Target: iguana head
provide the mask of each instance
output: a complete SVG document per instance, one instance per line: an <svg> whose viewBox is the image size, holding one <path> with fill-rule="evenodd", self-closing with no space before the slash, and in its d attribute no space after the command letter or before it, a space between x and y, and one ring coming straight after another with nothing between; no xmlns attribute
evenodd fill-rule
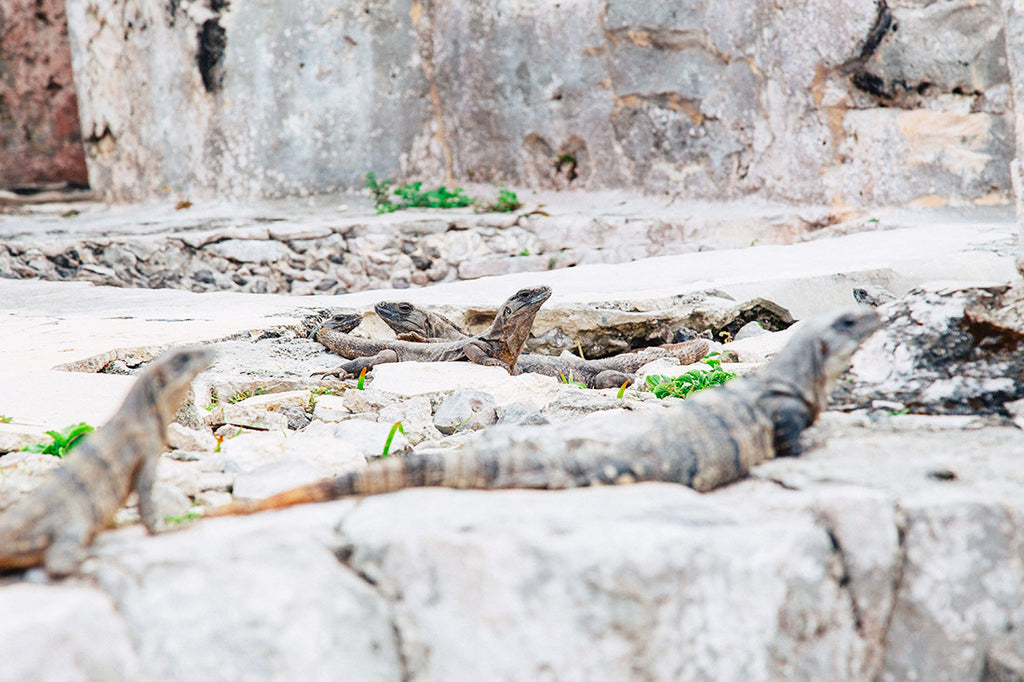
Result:
<svg viewBox="0 0 1024 682"><path fill-rule="evenodd" d="M877 313L871 308L846 308L821 315L805 321L787 344L759 375L763 393L760 402L773 419L775 426L776 454L785 454L796 445L796 439L800 431L815 420L819 412L825 408L835 383L849 365L852 356L862 342L878 328L880 323Z"/></svg>
<svg viewBox="0 0 1024 682"><path fill-rule="evenodd" d="M412 303L404 302L380 302L375 305L375 311L388 326L397 333L412 332L427 332L428 322L425 312L415 307Z"/></svg>
<svg viewBox="0 0 1024 682"><path fill-rule="evenodd" d="M310 337L315 338L320 329L328 329L336 332L345 333L349 332L360 324L362 320L362 316L356 313L338 313L325 320L323 323L313 330Z"/></svg>
<svg viewBox="0 0 1024 682"><path fill-rule="evenodd" d="M139 409L138 417L150 414L154 410L163 427L172 421L184 400L195 377L210 366L215 356L215 352L211 346L172 349L154 360L138 378L129 392L125 402L125 406L134 405Z"/></svg>
<svg viewBox="0 0 1024 682"><path fill-rule="evenodd" d="M505 301L499 310L490 328L483 334L484 338L504 343L511 358L510 365L514 364L526 340L529 336L535 316L543 304L551 295L551 287L543 286L522 289ZM507 362L508 358L499 358Z"/></svg>

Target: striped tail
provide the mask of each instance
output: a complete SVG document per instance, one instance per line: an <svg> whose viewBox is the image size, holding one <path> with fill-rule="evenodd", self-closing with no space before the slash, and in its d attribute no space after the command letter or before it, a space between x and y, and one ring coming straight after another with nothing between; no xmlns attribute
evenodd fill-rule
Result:
<svg viewBox="0 0 1024 682"><path fill-rule="evenodd" d="M388 493L407 488L437 486L453 488L491 488L498 480L502 466L492 457L457 452L444 454L432 453L377 461L358 471L346 473L335 478L301 486L260 500L243 500L204 512L204 518L248 514L290 507L301 504L328 501L350 496Z"/></svg>

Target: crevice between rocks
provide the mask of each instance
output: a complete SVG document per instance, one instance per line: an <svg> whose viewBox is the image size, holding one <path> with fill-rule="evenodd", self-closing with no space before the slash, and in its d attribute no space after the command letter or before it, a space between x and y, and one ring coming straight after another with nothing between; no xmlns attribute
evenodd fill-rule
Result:
<svg viewBox="0 0 1024 682"><path fill-rule="evenodd" d="M363 499L357 499L351 508L344 513L334 530L336 541L333 547L328 547L337 560L343 567L365 583L387 606L389 624L392 632L396 655L399 667L399 677L402 682L408 682L412 677L401 630L399 626L395 612L395 601L400 601L400 595L395 599L389 598L374 577L360 570L353 565L352 560L355 553L355 545L345 535L342 529L348 516L362 504Z"/></svg>
<svg viewBox="0 0 1024 682"><path fill-rule="evenodd" d="M820 513L816 514L817 521L827 535L841 570L837 580L837 587L845 595L850 607L852 620L858 636L870 649L865 661L867 669L871 671L870 679L880 679L886 658L888 635L898 604L903 584L907 557L905 543L906 524L905 518L897 503L894 507L894 514L896 518L897 544L896 559L890 593L891 599L888 612L884 614L879 630L875 638L871 639L871 633L865 632L863 615L852 586L855 579L851 574L845 550L831 526L827 515ZM772 481L787 489L791 489L776 481Z"/></svg>
<svg viewBox="0 0 1024 682"><path fill-rule="evenodd" d="M894 509L896 519L897 541L897 555L896 574L893 581L892 600L889 611L886 615L882 629L882 637L879 643L879 677L886 658L886 646L888 639L888 634L898 606L906 571L907 556L906 541L906 517L897 503Z"/></svg>

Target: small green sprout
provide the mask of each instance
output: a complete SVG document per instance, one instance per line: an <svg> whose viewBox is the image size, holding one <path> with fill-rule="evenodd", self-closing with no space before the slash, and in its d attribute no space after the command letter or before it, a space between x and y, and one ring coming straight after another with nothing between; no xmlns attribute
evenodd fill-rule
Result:
<svg viewBox="0 0 1024 682"><path fill-rule="evenodd" d="M357 387L356 385L357 390L364 390L365 379L367 371L367 367L363 367L360 373L357 380Z"/></svg>
<svg viewBox="0 0 1024 682"><path fill-rule="evenodd" d="M629 386L630 382L629 380L623 382L619 389L617 393L617 399L623 399L626 388Z"/></svg>
<svg viewBox="0 0 1024 682"><path fill-rule="evenodd" d="M2 414L0 414L0 423L10 423L13 419L12 417Z"/></svg>
<svg viewBox="0 0 1024 682"><path fill-rule="evenodd" d="M394 423L385 442L381 457L382 459L387 457L396 431L401 432L404 436L405 434L401 421Z"/></svg>

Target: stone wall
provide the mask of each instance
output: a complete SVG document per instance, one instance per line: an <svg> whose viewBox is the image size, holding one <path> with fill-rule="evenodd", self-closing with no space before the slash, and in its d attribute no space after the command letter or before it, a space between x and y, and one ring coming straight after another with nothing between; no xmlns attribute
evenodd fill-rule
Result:
<svg viewBox="0 0 1024 682"><path fill-rule="evenodd" d="M359 185L366 170L410 180L497 181L536 188L629 188L690 198L733 198L756 194L779 200L853 206L1005 201L1009 198L1013 119L999 0L959 3L846 0L680 2L577 0L552 5L525 0L456 1L374 0L362 3L178 1L150 5L118 0L83 0L70 4L69 22L92 184L111 199L135 199L158 194L164 185L198 196L297 195Z"/></svg>
<svg viewBox="0 0 1024 682"><path fill-rule="evenodd" d="M86 183L88 179L84 152L82 146L63 0L5 0L0 6L0 186L6 186L53 182Z"/></svg>

